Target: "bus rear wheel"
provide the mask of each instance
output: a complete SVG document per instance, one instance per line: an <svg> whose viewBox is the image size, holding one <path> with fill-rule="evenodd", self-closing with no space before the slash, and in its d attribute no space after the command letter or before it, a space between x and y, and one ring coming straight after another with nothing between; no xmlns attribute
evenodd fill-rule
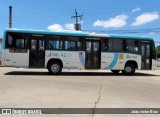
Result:
<svg viewBox="0 0 160 117"><path fill-rule="evenodd" d="M135 69L134 65L129 65L129 64L125 66L124 70L122 70L122 74L127 75L133 75L135 73Z"/></svg>
<svg viewBox="0 0 160 117"><path fill-rule="evenodd" d="M121 70L111 70L113 74L118 74L120 71Z"/></svg>
<svg viewBox="0 0 160 117"><path fill-rule="evenodd" d="M62 65L58 62L54 61L56 62L51 62L48 67L48 70L50 74L55 75L60 74L62 70Z"/></svg>

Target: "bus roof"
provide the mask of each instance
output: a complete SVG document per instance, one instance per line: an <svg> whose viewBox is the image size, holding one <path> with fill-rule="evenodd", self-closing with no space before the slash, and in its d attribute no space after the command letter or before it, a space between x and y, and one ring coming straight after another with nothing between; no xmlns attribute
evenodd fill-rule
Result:
<svg viewBox="0 0 160 117"><path fill-rule="evenodd" d="M37 30L21 29L5 29L5 32L12 32L27 33L42 34L50 34L61 35L80 36L84 36L99 37L106 37L119 38L134 39L142 39L153 40L153 38L142 36L125 35L115 34L102 34L92 33L80 31L67 31L69 30L63 31L51 31L41 30Z"/></svg>

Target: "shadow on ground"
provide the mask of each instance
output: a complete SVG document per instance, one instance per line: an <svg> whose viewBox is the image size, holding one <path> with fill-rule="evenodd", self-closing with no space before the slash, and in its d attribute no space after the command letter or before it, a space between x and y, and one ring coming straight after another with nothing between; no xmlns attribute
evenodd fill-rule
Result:
<svg viewBox="0 0 160 117"><path fill-rule="evenodd" d="M113 72L106 72L108 73L104 72L63 72L57 76L126 76L121 74L122 73L116 74L111 73ZM3 75L25 75L23 76L27 75L31 75L34 76L32 75L38 76L47 75L51 75L47 72L35 72L21 71L13 71L11 72L6 73ZM133 75L131 76L149 76L147 77L154 76L160 76L160 75L151 74L145 73L141 73L137 72ZM127 77L129 77L128 75Z"/></svg>

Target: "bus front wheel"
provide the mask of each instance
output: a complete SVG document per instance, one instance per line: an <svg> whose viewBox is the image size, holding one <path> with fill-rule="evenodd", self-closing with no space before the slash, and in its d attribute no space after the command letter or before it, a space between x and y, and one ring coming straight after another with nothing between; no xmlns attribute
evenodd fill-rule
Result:
<svg viewBox="0 0 160 117"><path fill-rule="evenodd" d="M124 70L122 70L122 73L125 75L133 75L135 73L135 69L134 65L129 65L129 64L125 66Z"/></svg>
<svg viewBox="0 0 160 117"><path fill-rule="evenodd" d="M48 67L48 70L50 74L55 75L60 74L62 70L62 65L58 62L54 61L56 62L51 62Z"/></svg>

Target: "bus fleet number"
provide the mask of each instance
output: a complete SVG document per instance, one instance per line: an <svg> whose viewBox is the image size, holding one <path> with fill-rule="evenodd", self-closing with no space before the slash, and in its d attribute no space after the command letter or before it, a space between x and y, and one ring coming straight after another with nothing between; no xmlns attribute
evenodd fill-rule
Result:
<svg viewBox="0 0 160 117"><path fill-rule="evenodd" d="M72 54L68 53L62 53L61 56L64 57L72 57Z"/></svg>

